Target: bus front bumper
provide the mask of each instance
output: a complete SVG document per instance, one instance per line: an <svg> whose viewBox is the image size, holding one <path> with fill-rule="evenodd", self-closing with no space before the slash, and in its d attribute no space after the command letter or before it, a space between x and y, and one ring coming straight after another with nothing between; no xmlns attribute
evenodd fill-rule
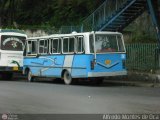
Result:
<svg viewBox="0 0 160 120"><path fill-rule="evenodd" d="M88 77L102 77L115 76L120 76L127 75L127 71L120 71L118 72L90 72L88 73Z"/></svg>
<svg viewBox="0 0 160 120"><path fill-rule="evenodd" d="M23 70L23 67L0 67L0 71L3 72L19 72Z"/></svg>

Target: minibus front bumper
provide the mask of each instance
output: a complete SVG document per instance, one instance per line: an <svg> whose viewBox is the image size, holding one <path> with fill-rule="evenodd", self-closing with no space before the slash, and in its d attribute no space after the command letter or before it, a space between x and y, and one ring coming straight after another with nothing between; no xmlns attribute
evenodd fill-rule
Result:
<svg viewBox="0 0 160 120"><path fill-rule="evenodd" d="M0 70L2 72L6 72L4 71L8 72L6 71L15 72L19 72L23 70L23 67L2 67L1 65Z"/></svg>

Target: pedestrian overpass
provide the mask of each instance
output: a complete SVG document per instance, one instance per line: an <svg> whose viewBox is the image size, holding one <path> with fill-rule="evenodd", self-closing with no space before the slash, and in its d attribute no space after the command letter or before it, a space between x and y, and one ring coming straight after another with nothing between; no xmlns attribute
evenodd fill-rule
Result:
<svg viewBox="0 0 160 120"><path fill-rule="evenodd" d="M125 28L138 17L142 14L147 10L150 15L152 19L152 21L156 30L157 34L158 41L160 46L160 22L158 15L158 0L107 0L99 7L89 16L84 20L80 26L71 26L69 27L63 26L60 31L62 33L69 33L73 31L81 32L90 31L117 31L122 32L124 28Z"/></svg>

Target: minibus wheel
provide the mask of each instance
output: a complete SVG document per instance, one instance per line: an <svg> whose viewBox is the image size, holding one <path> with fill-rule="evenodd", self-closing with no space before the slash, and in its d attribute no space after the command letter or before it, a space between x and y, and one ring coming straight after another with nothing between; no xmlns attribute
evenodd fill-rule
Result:
<svg viewBox="0 0 160 120"><path fill-rule="evenodd" d="M32 72L29 70L28 69L27 75L27 79L29 82L33 82L34 81L34 77L32 76Z"/></svg>
<svg viewBox="0 0 160 120"><path fill-rule="evenodd" d="M68 85L72 84L73 80L72 82L72 78L70 72L69 72L66 70L63 75L64 82L67 86Z"/></svg>

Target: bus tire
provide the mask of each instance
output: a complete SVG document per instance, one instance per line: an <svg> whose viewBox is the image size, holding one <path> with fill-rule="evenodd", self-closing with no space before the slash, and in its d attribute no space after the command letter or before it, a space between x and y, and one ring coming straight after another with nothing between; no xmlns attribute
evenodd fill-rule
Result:
<svg viewBox="0 0 160 120"><path fill-rule="evenodd" d="M34 82L34 76L33 78L32 73L29 69L27 73L27 80L30 82Z"/></svg>
<svg viewBox="0 0 160 120"><path fill-rule="evenodd" d="M66 72L65 70L63 75L64 83L67 85L73 84L71 83L73 82L70 72L66 70Z"/></svg>

